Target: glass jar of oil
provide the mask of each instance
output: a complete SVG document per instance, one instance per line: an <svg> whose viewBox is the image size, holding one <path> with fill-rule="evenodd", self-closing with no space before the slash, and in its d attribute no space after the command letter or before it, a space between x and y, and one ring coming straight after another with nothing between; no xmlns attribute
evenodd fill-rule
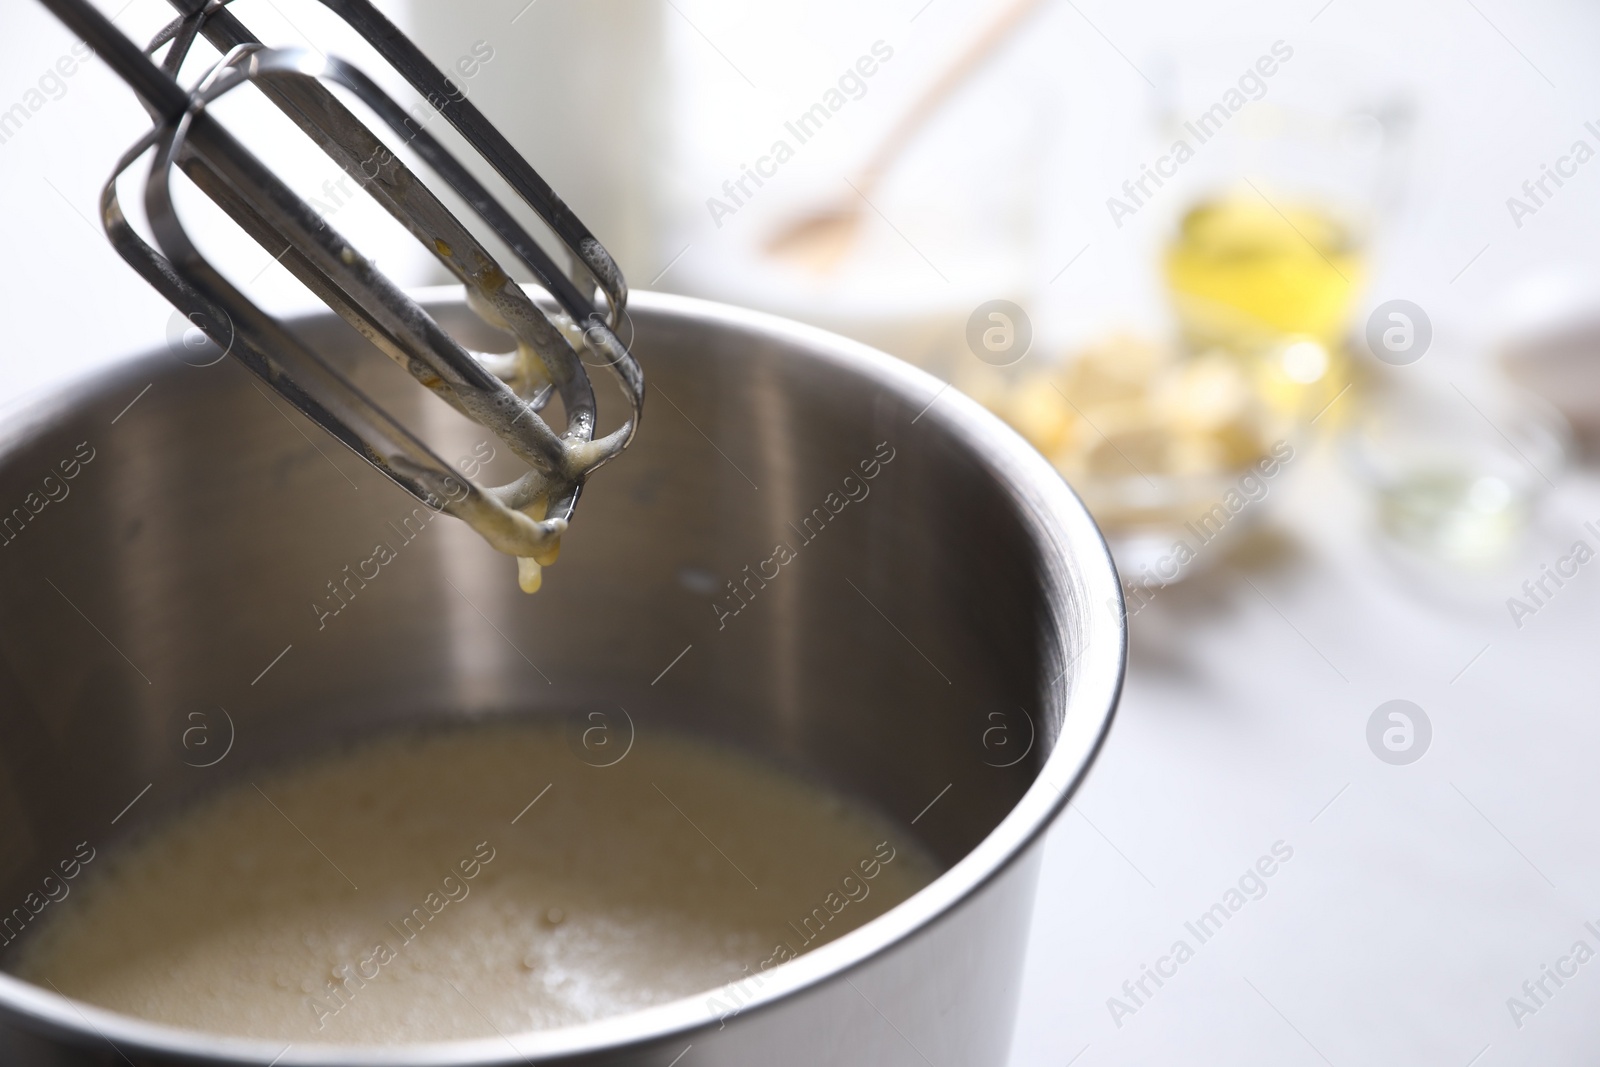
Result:
<svg viewBox="0 0 1600 1067"><path fill-rule="evenodd" d="M1318 416L1349 382L1348 365L1341 348L1352 305L1364 278L1365 264L1357 231L1331 210L1314 203L1273 198L1252 187L1203 200L1184 215L1165 254L1165 275L1185 346L1193 353L1226 352L1244 362L1263 399L1278 411L1309 420Z"/></svg>

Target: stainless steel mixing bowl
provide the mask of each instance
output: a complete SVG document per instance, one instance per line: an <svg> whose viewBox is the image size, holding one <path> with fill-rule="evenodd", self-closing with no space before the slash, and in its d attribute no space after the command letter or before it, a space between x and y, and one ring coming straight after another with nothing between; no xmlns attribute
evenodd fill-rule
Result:
<svg viewBox="0 0 1600 1067"><path fill-rule="evenodd" d="M1083 507L1046 462L985 410L921 372L847 340L771 317L675 297L638 293L631 315L651 391L648 416L633 449L593 478L561 559L534 598L517 590L514 565L449 518L422 522L408 497L295 415L230 359L200 368L165 351L129 359L10 418L0 444L0 938L9 939L50 906L41 881L86 842L98 853L192 799L270 763L389 727L500 716L588 716L601 735L575 734L574 758L594 759L628 730L685 729L748 748L867 800L898 821L945 866L933 885L859 930L732 988L580 1027L431 1046L290 1048L155 1025L88 1006L0 973L0 1061L8 1064L305 1064L920 1065L998 1067L1007 1057L1043 832L1081 780L1110 724L1125 661L1120 589L1102 539ZM330 316L305 320L306 334L386 406L469 466L496 447ZM455 297L436 291L426 301L470 344L496 342ZM401 545L393 561L372 563L376 541ZM796 558L771 563L781 541Z"/></svg>

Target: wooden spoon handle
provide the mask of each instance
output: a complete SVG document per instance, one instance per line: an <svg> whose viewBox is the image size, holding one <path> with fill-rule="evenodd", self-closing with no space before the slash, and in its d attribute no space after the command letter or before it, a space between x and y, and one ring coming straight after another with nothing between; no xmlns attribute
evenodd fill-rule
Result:
<svg viewBox="0 0 1600 1067"><path fill-rule="evenodd" d="M857 186L864 196L868 195L926 123L945 103L950 95L969 78L1034 10L1042 5L1043 0L1016 0L1013 4L991 22L918 98L887 134L860 174Z"/></svg>

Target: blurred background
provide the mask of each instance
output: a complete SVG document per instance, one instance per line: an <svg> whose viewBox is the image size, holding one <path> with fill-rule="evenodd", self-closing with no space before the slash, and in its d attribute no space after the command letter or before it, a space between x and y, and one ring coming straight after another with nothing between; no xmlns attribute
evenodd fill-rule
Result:
<svg viewBox="0 0 1600 1067"><path fill-rule="evenodd" d="M1592 463L1600 406L1600 69L1591 61L1600 8L1551 0L1307 0L1288 3L918 0L740 5L718 0L394 0L382 5L501 127L620 261L630 283L768 310L856 337L920 366L992 407L1050 457L1103 523L1123 574L1133 654L1127 697L1107 754L1051 837L1014 1063L1588 1063L1600 1032L1600 972L1532 985L1580 940L1600 952L1595 717L1600 497ZM122 353L185 343L184 323L113 254L95 220L101 184L146 123L129 92L34 3L7 0L0 55L0 283L5 311L0 398L13 405ZM226 105L254 144L286 163L303 195L405 285L445 279L271 112L244 98ZM364 46L309 0L235 0L242 18L272 43L317 47L379 72ZM1294 852L1267 888L1160 984L1140 977L1275 844ZM272 259L221 223L201 227L210 251L271 308L315 306ZM169 17L160 0L109 0L120 28L145 40Z"/></svg>

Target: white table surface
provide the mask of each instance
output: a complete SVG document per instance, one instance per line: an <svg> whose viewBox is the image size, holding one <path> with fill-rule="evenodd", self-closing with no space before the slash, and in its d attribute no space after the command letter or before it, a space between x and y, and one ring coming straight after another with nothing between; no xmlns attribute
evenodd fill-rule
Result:
<svg viewBox="0 0 1600 1067"><path fill-rule="evenodd" d="M1600 567L1585 567L1518 630L1504 600L1579 537L1598 545L1581 523L1600 517L1600 492L1589 478L1567 483L1550 501L1539 532L1505 571L1504 588L1444 595L1391 562L1372 539L1362 496L1327 449L1293 472L1255 549L1159 595L1132 620L1129 683L1110 741L1086 785L1050 833L1012 1065L1172 1064L1591 1064L1600 1026L1600 963L1589 961L1518 1025L1506 1003L1533 980L1581 941L1600 952L1600 869L1594 814L1600 807L1595 610L1600 606ZM1405 767L1382 763L1367 746L1366 721L1380 704L1401 697L1422 707L1434 727L1426 755ZM1279 840L1294 854L1204 945L1186 929ZM1132 980L1182 938L1195 953L1130 1016L1107 1005Z"/></svg>

